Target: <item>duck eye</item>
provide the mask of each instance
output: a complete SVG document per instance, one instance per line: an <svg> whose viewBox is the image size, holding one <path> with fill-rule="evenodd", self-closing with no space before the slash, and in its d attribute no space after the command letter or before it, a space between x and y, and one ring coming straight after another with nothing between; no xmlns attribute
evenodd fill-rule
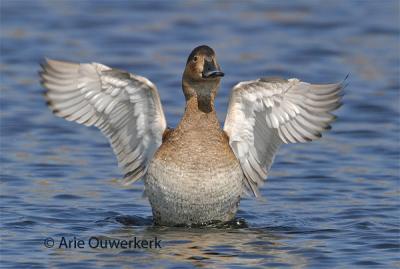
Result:
<svg viewBox="0 0 400 269"><path fill-rule="evenodd" d="M197 62L198 57L196 56L193 57L193 62Z"/></svg>

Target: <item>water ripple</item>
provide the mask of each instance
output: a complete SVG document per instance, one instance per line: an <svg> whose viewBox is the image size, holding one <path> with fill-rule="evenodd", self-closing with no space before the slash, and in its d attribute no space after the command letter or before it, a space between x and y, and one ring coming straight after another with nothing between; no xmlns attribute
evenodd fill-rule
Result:
<svg viewBox="0 0 400 269"><path fill-rule="evenodd" d="M399 4L395 1L365 1L362 5L354 1L326 1L322 4L314 1L250 1L245 4L235 1L174 1L73 1L18 1L4 0L0 10L1 45L0 128L0 162L1 240L2 266L9 268L109 268L114 267L181 268L279 268L394 268L399 266L399 189L400 167L399 52ZM150 78L158 87L169 126L176 126L184 110L184 99L181 89L181 74L189 51L199 44L208 44L216 49L225 76L216 102L218 115L223 122L231 87L239 81L265 76L298 77L308 82L321 83L340 81L350 72L343 105L331 131L316 143L282 146L259 200L243 197L237 219L228 223L211 223L204 227L160 227L153 225L150 205L142 195L143 182L125 188L118 182L122 175L105 138L95 128L86 128L54 117L45 106L37 72L44 57L87 62L96 61ZM135 249L60 249L43 247L43 241L50 236L58 243L61 238L88 240L92 236L107 239L131 240L135 237L149 239L156 237L162 240L163 248L150 251Z"/></svg>

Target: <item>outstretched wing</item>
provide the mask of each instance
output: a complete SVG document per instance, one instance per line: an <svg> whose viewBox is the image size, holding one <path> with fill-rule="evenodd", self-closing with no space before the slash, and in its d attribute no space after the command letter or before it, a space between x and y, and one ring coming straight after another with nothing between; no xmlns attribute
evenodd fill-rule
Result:
<svg viewBox="0 0 400 269"><path fill-rule="evenodd" d="M294 79L285 80L277 78L262 78L257 80L238 83L232 90L228 111L224 126L224 130L229 137L230 146L239 160L246 179L246 185L257 197L260 184L265 180L279 146L283 143L307 142L320 138L323 131L330 129L330 124L336 117L330 113L341 105L341 96L342 83L321 85L311 84Z"/></svg>
<svg viewBox="0 0 400 269"><path fill-rule="evenodd" d="M40 74L42 79L42 84L46 90L45 97L51 110L54 114L67 120L90 126L95 125L109 139L120 166L125 174L124 181L127 185L141 178L146 172L149 162L162 142L162 136L166 126L166 121L155 85L145 78L96 63L86 63L82 64L57 61L47 59L42 66L43 70Z"/></svg>

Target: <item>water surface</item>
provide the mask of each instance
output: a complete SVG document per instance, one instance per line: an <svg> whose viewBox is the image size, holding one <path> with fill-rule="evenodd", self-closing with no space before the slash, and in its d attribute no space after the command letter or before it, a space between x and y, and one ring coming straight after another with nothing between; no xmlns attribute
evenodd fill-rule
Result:
<svg viewBox="0 0 400 269"><path fill-rule="evenodd" d="M245 5L238 2L184 1L180 2L124 1L18 1L2 0L1 5L1 90L1 186L1 266L7 268L126 268L130 267L151 268L258 268L394 268L399 267L399 56L400 50L399 1L250 1ZM336 113L339 117L332 131L315 143L283 146L278 154L268 181L262 189L262 199L243 199L238 216L239 224L221 228L169 228L152 226L151 209L146 198L142 197L143 186L142 182L126 187L120 184L121 173L106 139L94 128L88 128L54 117L45 106L37 73L44 57L83 62L95 61L146 76L158 86L169 126L176 126L183 112L184 98L180 88L180 78L187 56L193 47L206 43L215 49L225 74L216 103L219 117L223 123L231 87L237 82L264 76L297 77L308 82L323 83L340 81L350 72L343 107ZM57 245L62 237L86 240L93 236L107 239L158 238L162 240L162 249L70 249L46 248L43 244L45 238L52 237Z"/></svg>

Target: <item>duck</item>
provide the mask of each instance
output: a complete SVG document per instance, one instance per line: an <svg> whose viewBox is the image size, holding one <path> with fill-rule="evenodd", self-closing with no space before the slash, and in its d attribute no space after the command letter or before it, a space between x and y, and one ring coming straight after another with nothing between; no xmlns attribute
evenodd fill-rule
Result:
<svg viewBox="0 0 400 269"><path fill-rule="evenodd" d="M228 109L223 127L220 126L215 107L215 100L224 74L217 60L215 51L206 44L193 49L187 59L182 78L182 88L186 103L183 116L175 128L168 127L157 88L151 81L144 77L98 63L73 63L46 58L40 71L41 82L45 90L44 96L50 109L56 116L84 125L97 127L108 139L124 175L123 184L128 185L141 179L144 181L144 192L150 203L155 224L168 226L187 225L203 225L214 222L227 222L235 218L241 199L248 194L260 198L260 188L267 178L276 154L282 144L304 143L319 139L324 131L331 130L331 123L337 118L332 112L341 106L343 82L327 84L311 84L295 78L263 77L253 80L240 82L231 89Z"/></svg>

